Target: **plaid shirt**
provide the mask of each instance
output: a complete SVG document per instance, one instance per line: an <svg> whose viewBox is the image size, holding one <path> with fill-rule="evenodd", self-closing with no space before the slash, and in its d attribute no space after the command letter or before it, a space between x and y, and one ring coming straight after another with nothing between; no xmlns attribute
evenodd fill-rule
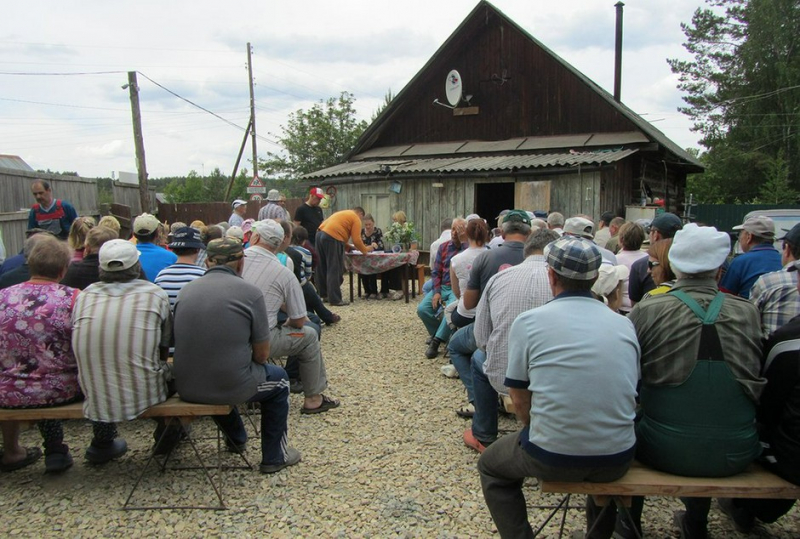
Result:
<svg viewBox="0 0 800 539"><path fill-rule="evenodd" d="M494 389L503 394L509 394L504 384L508 363L509 332L512 324L519 314L547 303L553 298L547 275L547 263L543 255L531 255L518 265L499 272L489 280L482 294L475 316L474 333L476 344L486 351L487 356L484 366L484 371Z"/></svg>
<svg viewBox="0 0 800 539"><path fill-rule="evenodd" d="M750 299L758 308L761 314L761 327L764 338L768 338L770 334L787 323L800 313L800 296L797 289L797 272L790 272L786 269L793 264L791 262L781 270L765 274L759 277L754 284L750 293Z"/></svg>
<svg viewBox="0 0 800 539"><path fill-rule="evenodd" d="M468 244L459 244L449 240L439 246L431 273L433 284L433 292L441 294L442 287L451 287L450 274L450 265L451 259L465 249Z"/></svg>

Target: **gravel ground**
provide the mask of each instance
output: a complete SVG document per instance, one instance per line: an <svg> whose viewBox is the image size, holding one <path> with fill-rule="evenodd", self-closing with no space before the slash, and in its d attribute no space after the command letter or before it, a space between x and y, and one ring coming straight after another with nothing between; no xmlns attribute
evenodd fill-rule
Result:
<svg viewBox="0 0 800 539"><path fill-rule="evenodd" d="M131 449L123 458L102 467L90 467L81 457L91 438L90 424L72 421L65 424L66 440L72 449L76 465L60 477L43 476L43 462L1 478L0 501L3 537L147 537L157 532L175 537L225 536L248 537L489 537L497 534L483 500L476 465L478 455L464 446L460 435L470 422L457 417L453 411L466 400L460 381L445 378L438 372L445 359L428 360L424 356L426 334L415 313L416 303L356 300L355 304L337 309L343 320L322 334L330 382L329 394L343 400L340 408L319 416L300 416L301 397L292 395L289 441L302 452L303 462L270 477L250 470L229 470L223 474L223 490L229 511L172 510L120 512L139 469L144 464L151 441L152 423L136 421L119 426ZM172 501L177 504L214 503L213 493L198 471L169 471L163 475L151 468L132 503L142 505ZM670 522L673 511L682 507L679 501L668 498L651 498L644 509L645 533L648 537L678 537ZM757 528L754 537L794 538L800 536L800 515L796 509L777 524ZM714 506L709 529L712 537L733 537L738 535ZM195 423L194 435L210 437L201 442L207 455L213 451L213 424L205 420ZM529 506L551 503L557 498L541 495L533 479L525 486ZM583 529L582 511L569 511L566 530ZM252 438L246 456L257 464L260 456L258 438ZM39 432L34 429L22 434L25 445L40 444ZM509 432L517 428L514 419L501 418L500 429ZM181 447L176 458L190 464L191 448ZM531 522L540 522L546 512L530 508ZM541 537L557 537L557 525L550 524ZM226 455L226 462L237 464L233 455ZM575 497L573 504L582 505L582 497Z"/></svg>

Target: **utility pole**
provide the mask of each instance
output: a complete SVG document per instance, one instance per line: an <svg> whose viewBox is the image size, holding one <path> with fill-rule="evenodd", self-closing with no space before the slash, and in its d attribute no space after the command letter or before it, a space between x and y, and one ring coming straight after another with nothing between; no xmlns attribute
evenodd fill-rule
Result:
<svg viewBox="0 0 800 539"><path fill-rule="evenodd" d="M128 74L128 83L125 87L129 88L131 105L135 147L139 186L141 209L142 213L150 211L150 203L147 182L148 176L146 166L139 102L139 92L136 71L130 71Z"/></svg>
<svg viewBox="0 0 800 539"><path fill-rule="evenodd" d="M256 128L255 109L254 90L252 70L252 48L250 43L248 41L247 46L248 76L249 78L250 104L250 109L251 113L250 120L250 128L253 164L253 174L254 178L258 176L257 147L256 140Z"/></svg>

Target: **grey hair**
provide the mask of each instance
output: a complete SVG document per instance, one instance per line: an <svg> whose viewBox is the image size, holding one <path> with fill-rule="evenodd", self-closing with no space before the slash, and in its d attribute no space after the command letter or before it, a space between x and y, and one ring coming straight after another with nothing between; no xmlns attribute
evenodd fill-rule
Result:
<svg viewBox="0 0 800 539"><path fill-rule="evenodd" d="M110 272L106 271L101 268L99 270L99 279L103 282L126 282L134 280L140 277L142 271L140 262L137 261L133 266L125 270L114 272Z"/></svg>
<svg viewBox="0 0 800 539"><path fill-rule="evenodd" d="M521 234L527 236L531 233L531 226L527 224L523 223L519 221L504 221L501 228L504 234Z"/></svg>
<svg viewBox="0 0 800 539"><path fill-rule="evenodd" d="M544 228L533 231L527 239L524 246L524 256L527 257L534 254L543 253L545 246L559 238L558 234L555 231Z"/></svg>
<svg viewBox="0 0 800 539"><path fill-rule="evenodd" d="M565 220L564 215L558 212L553 212L548 215L547 220L547 225L555 227L563 227Z"/></svg>
<svg viewBox="0 0 800 539"><path fill-rule="evenodd" d="M40 233L29 237L25 241L23 247L23 256L27 259L34 247L40 242L48 238L54 238L54 236L48 233Z"/></svg>
<svg viewBox="0 0 800 539"><path fill-rule="evenodd" d="M719 268L714 269L697 273L684 273L672 266L673 273L675 274L677 279L716 279L717 275L719 271Z"/></svg>

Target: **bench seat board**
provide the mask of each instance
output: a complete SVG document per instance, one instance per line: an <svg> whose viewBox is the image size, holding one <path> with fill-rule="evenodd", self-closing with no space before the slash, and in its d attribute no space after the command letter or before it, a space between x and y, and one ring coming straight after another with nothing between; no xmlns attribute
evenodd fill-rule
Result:
<svg viewBox="0 0 800 539"><path fill-rule="evenodd" d="M149 408L141 414L138 418L167 417L191 417L215 415L227 415L233 408L229 405L217 405L189 403L181 400L176 394L165 401ZM83 402L78 402L65 405L42 408L12 409L0 409L0 421L26 421L31 422L46 419L64 420L75 419L83 419Z"/></svg>
<svg viewBox="0 0 800 539"><path fill-rule="evenodd" d="M800 487L789 482L753 463L745 472L734 476L721 478L709 478L687 477L672 475L649 468L635 461L626 475L616 481L608 483L541 481L541 491L551 493L564 493L627 497L632 496L701 497L726 498L735 497L800 499Z"/></svg>

